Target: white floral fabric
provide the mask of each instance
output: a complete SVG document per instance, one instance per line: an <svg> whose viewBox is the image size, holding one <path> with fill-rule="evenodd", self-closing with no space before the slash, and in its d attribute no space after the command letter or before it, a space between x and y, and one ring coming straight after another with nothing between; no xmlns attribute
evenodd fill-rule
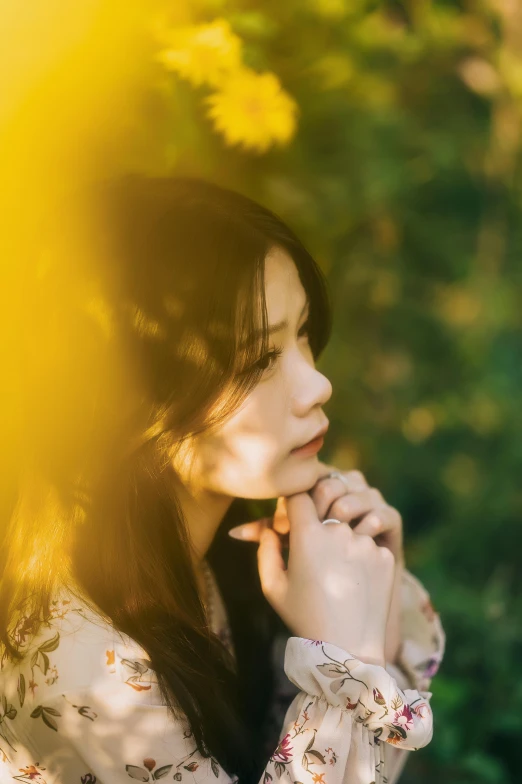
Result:
<svg viewBox="0 0 522 784"><path fill-rule="evenodd" d="M46 622L36 630L34 619L21 614L12 638L24 659L14 663L3 650L0 662L0 782L36 782L40 784L128 784L132 781L151 782L161 779L200 784L232 784L238 779L233 771L224 771L216 759L199 754L187 721L172 719L163 705L157 682L145 652L134 642L63 590L56 598ZM361 662L350 653L328 642L289 636L278 680L296 690L285 712L277 746L270 755L260 783L321 784L393 784L400 774L407 751L425 746L433 736L429 684L443 655L444 633L426 592L414 577L406 572L403 585L403 644L397 662L386 669ZM234 655L225 609L213 577L213 628Z"/></svg>

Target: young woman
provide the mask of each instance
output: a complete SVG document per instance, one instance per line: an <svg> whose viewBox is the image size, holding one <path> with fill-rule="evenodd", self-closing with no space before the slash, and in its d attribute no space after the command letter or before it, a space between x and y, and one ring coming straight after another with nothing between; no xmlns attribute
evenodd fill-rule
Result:
<svg viewBox="0 0 522 784"><path fill-rule="evenodd" d="M94 195L89 250L102 260L96 279L106 310L89 308L78 318L81 328L57 325L71 345L52 387L52 406L32 395L30 438L1 548L0 779L51 784L117 784L154 780L330 784L365 784L396 781L407 751L426 745L433 735L428 686L443 653L444 635L424 589L403 568L401 517L358 472L339 472L316 457L329 422L322 410L333 390L314 362L328 341L330 317L325 285L316 264L296 237L274 214L240 195L201 181L133 176L103 186ZM246 519L244 500L279 498L275 518L229 530ZM74 335L88 335L88 350L74 352ZM64 440L59 449L48 443L58 424ZM113 358L106 376L98 354Z"/></svg>

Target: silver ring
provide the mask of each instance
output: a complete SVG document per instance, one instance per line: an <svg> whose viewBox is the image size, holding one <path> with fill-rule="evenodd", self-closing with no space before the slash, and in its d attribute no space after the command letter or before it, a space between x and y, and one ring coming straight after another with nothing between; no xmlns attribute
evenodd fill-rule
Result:
<svg viewBox="0 0 522 784"><path fill-rule="evenodd" d="M351 491L347 478L341 473L337 471L335 471L328 474L326 478L336 478L340 480L345 486L348 491Z"/></svg>
<svg viewBox="0 0 522 784"><path fill-rule="evenodd" d="M341 524L342 521L339 520L335 518L328 518L322 521L321 521L323 525L326 524Z"/></svg>

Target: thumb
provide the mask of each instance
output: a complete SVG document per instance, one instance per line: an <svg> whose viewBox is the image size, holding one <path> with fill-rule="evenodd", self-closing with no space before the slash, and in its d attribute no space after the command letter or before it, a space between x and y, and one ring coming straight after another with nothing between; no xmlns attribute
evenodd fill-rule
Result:
<svg viewBox="0 0 522 784"><path fill-rule="evenodd" d="M261 585L263 593L267 599L276 609L276 605L280 602L286 590L288 577L286 571L284 560L282 556L282 547L278 536L271 528L266 528L261 532L260 542L257 553L258 567Z"/></svg>

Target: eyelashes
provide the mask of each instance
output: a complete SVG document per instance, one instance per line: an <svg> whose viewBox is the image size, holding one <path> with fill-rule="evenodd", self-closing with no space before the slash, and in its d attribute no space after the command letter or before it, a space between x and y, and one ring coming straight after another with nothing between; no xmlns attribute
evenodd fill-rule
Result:
<svg viewBox="0 0 522 784"><path fill-rule="evenodd" d="M276 364L278 358L283 354L283 347L275 347L260 358L252 367L254 368L258 368L264 371L268 370ZM309 317L299 330L298 337L309 336L309 324L310 320Z"/></svg>
<svg viewBox="0 0 522 784"><path fill-rule="evenodd" d="M278 357L282 355L283 351L282 347L276 347L268 352L255 363L253 367L258 368L262 370L268 370L276 362Z"/></svg>

